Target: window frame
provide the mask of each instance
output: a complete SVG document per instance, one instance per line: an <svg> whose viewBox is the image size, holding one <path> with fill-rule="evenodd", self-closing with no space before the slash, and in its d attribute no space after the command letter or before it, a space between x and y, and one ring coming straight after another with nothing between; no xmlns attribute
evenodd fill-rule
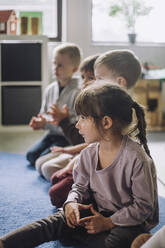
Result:
<svg viewBox="0 0 165 248"><path fill-rule="evenodd" d="M48 41L53 42L57 42L55 41L61 42L62 40L62 14L63 10L62 12L63 4L63 0L57 0L57 37L48 37Z"/></svg>

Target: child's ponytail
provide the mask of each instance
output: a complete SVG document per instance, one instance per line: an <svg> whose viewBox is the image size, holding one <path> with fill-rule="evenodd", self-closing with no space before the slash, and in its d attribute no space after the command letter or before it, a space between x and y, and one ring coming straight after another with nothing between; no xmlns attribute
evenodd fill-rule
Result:
<svg viewBox="0 0 165 248"><path fill-rule="evenodd" d="M146 133L146 124L144 111L142 107L138 104L135 102L134 101L132 107L135 109L137 118L138 119L137 128L139 129L139 133L137 135L138 139L139 137L140 144L142 144L147 154L151 157L149 149L147 144Z"/></svg>

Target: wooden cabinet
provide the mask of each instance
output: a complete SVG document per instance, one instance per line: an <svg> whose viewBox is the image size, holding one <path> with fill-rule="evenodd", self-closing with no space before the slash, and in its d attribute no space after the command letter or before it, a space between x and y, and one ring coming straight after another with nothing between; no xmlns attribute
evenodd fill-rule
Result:
<svg viewBox="0 0 165 248"><path fill-rule="evenodd" d="M32 116L37 114L40 109L42 94L48 82L47 63L47 37L43 36L10 36L0 35L0 104L0 132L10 128L11 130L16 127L19 131L21 126L26 128Z"/></svg>
<svg viewBox="0 0 165 248"><path fill-rule="evenodd" d="M147 125L147 129L150 130L165 130L165 124L163 110L163 102L164 102L162 82L159 80L139 80L135 86L133 96L136 101L144 107L146 116Z"/></svg>

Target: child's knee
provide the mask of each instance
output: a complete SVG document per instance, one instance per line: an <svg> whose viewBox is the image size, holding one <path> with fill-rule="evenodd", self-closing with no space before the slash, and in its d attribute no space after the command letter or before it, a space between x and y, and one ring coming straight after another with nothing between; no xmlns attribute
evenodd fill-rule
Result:
<svg viewBox="0 0 165 248"><path fill-rule="evenodd" d="M59 170L58 165L57 167L54 163L53 165L48 162L46 163L44 163L41 168L41 173L44 177L45 179L49 181L51 180L51 176L57 171Z"/></svg>
<svg viewBox="0 0 165 248"><path fill-rule="evenodd" d="M41 169L43 164L42 157L40 157L36 160L35 165L35 167L38 172L42 175L42 170Z"/></svg>
<svg viewBox="0 0 165 248"><path fill-rule="evenodd" d="M36 159L33 153L34 152L29 151L28 153L27 151L26 158L33 166L35 163L35 161Z"/></svg>
<svg viewBox="0 0 165 248"><path fill-rule="evenodd" d="M63 195L61 198L58 194L59 190L57 189L58 190L54 189L50 189L49 192L50 200L52 204L53 205L57 207L55 208L59 208L62 207L62 206L66 199L66 196L65 199Z"/></svg>
<svg viewBox="0 0 165 248"><path fill-rule="evenodd" d="M141 234L135 238L133 242L132 243L131 248L140 248L150 237L151 239L152 234L150 233L144 233L142 234Z"/></svg>
<svg viewBox="0 0 165 248"><path fill-rule="evenodd" d="M60 180L59 182L52 186L49 190L49 194L52 205L55 205L57 207L61 207L66 200L69 192L71 189L73 183L73 179L69 176L65 178Z"/></svg>

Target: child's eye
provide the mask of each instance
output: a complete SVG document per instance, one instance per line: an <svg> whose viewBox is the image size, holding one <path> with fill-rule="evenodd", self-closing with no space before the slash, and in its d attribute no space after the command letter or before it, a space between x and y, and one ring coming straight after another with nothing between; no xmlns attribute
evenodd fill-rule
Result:
<svg viewBox="0 0 165 248"><path fill-rule="evenodd" d="M85 120L87 118L83 115L82 115L79 117L83 120Z"/></svg>

